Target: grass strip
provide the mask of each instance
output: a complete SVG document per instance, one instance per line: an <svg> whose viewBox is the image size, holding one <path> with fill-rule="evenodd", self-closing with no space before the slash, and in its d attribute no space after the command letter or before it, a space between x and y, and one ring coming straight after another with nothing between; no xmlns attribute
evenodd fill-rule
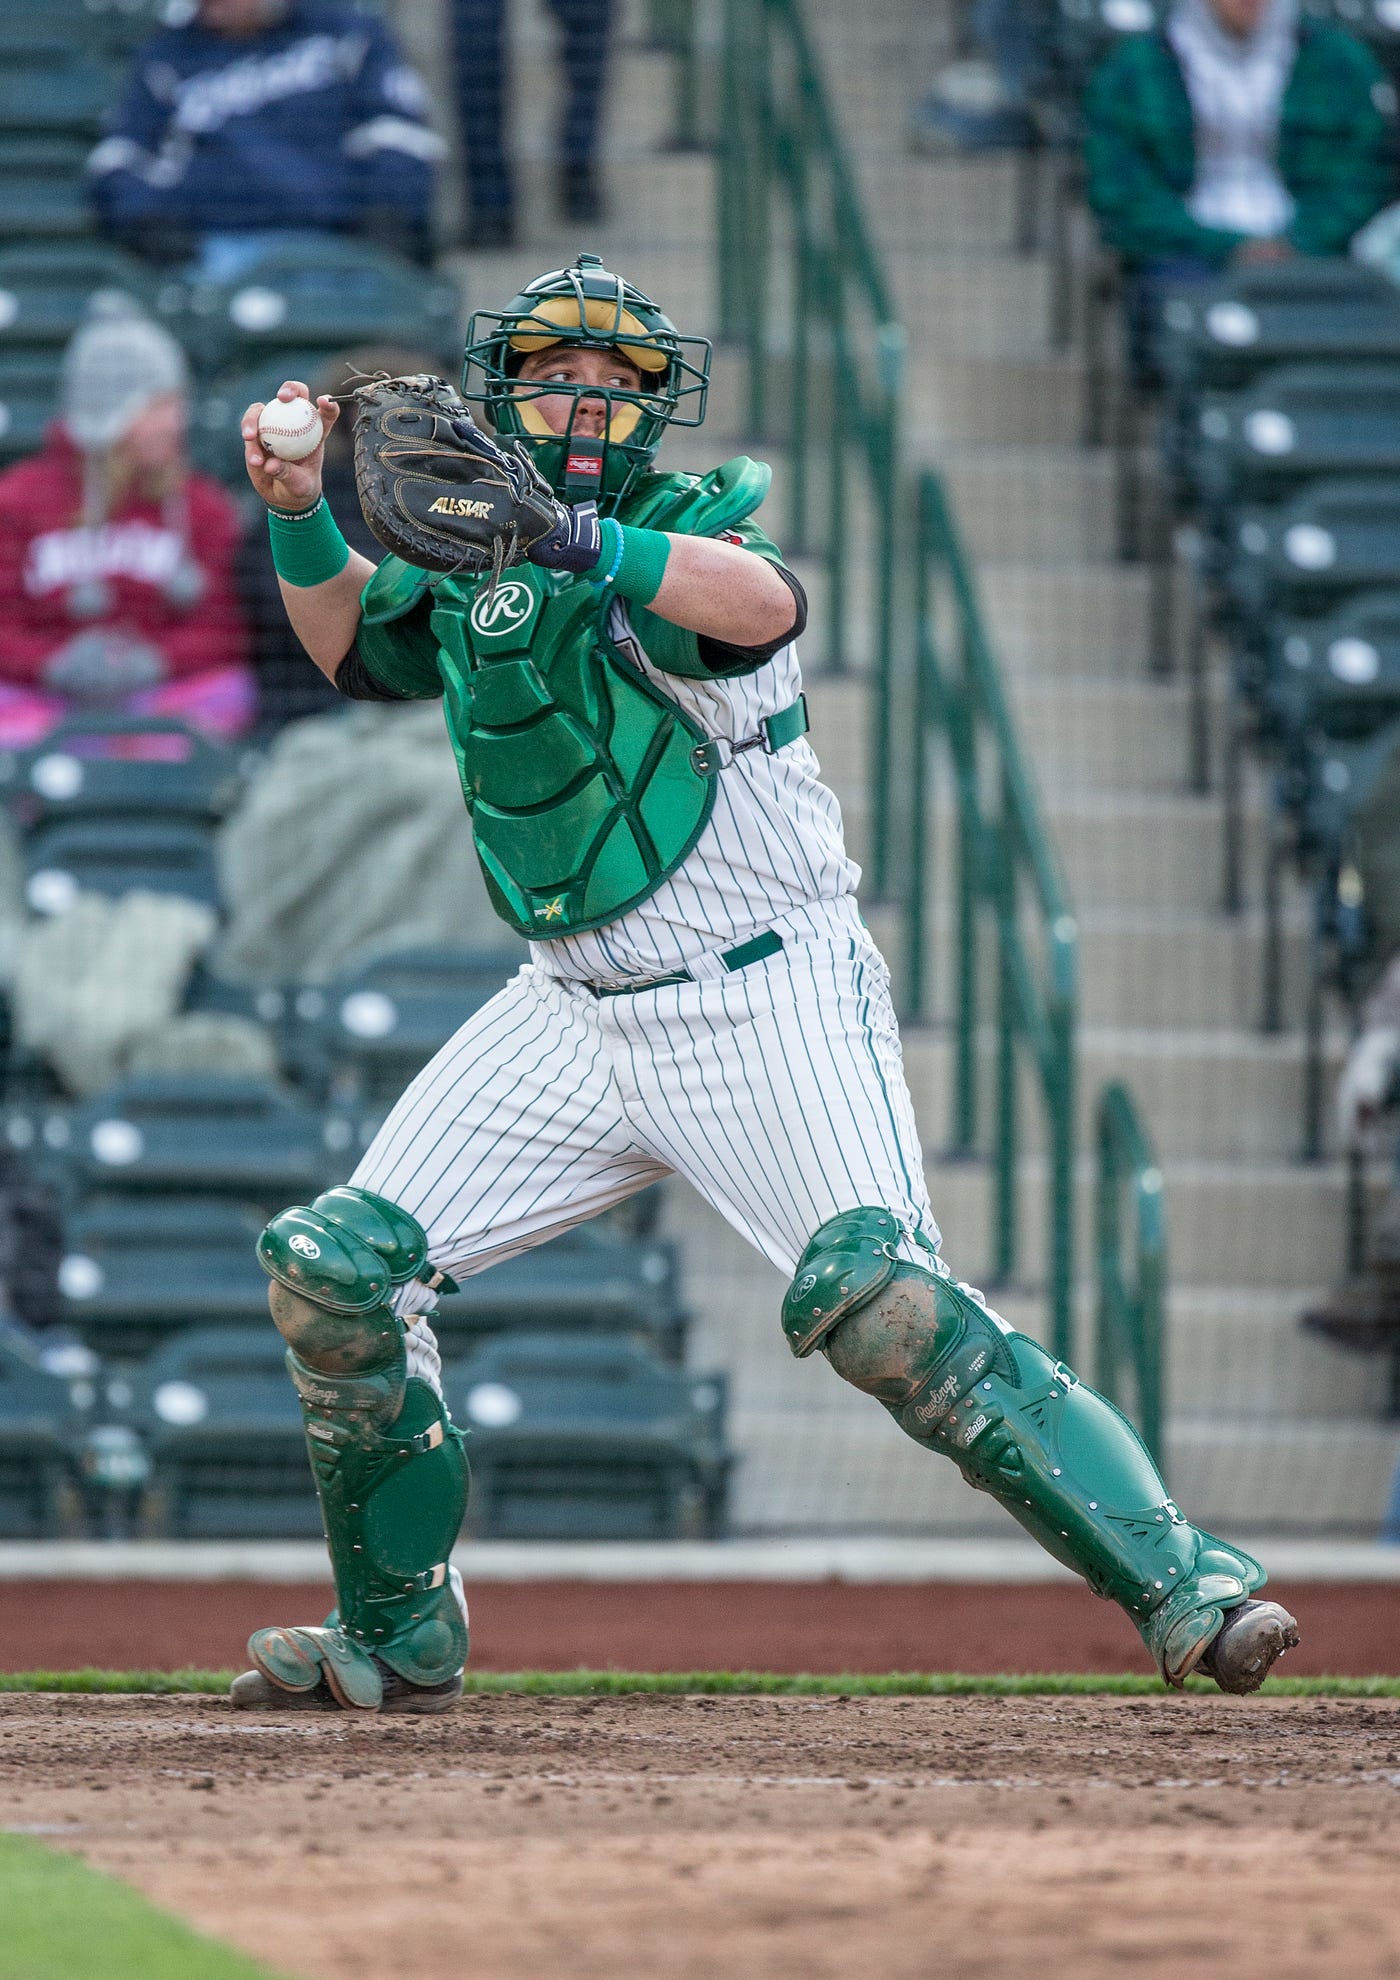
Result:
<svg viewBox="0 0 1400 1980"><path fill-rule="evenodd" d="M758 1672L685 1672L641 1673L579 1669L574 1671L502 1673L467 1671L464 1682L467 1695L584 1696L673 1695L904 1697L1016 1696L1164 1696L1164 1688L1155 1676L1145 1673L1113 1674L1068 1673L979 1675L930 1673L788 1675ZM220 1695L228 1692L232 1673L188 1669L172 1672L77 1671L0 1673L0 1692L166 1695ZM1283 1677L1269 1679L1264 1694L1277 1697L1368 1698L1400 1697L1400 1676L1348 1677ZM1187 1688L1203 1695L1221 1695L1209 1680L1190 1679Z"/></svg>
<svg viewBox="0 0 1400 1980"><path fill-rule="evenodd" d="M134 1889L67 1854L44 1847L28 1836L0 1832L0 1889L3 1893L3 1932L0 1936L0 1980L151 1980L273 1980L270 1970L155 1908Z"/></svg>

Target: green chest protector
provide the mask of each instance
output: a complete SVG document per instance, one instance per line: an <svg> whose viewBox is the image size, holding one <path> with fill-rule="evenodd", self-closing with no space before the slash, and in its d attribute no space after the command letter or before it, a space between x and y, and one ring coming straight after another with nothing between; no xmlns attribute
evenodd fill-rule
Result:
<svg viewBox="0 0 1400 1980"><path fill-rule="evenodd" d="M485 879L498 913L523 935L545 938L600 927L650 895L680 865L702 832L714 805L715 779L691 760L706 741L705 731L616 650L605 629L612 594L522 565L489 591L484 580L438 583L430 626L439 646L448 722Z"/></svg>
<svg viewBox="0 0 1400 1980"><path fill-rule="evenodd" d="M594 583L523 565L510 569L492 592L484 580L427 577L390 557L367 586L363 629L392 667L396 623L430 599L431 668L442 684L447 721L483 872L495 909L517 932L539 940L603 927L649 897L682 864L702 833L713 808L718 777L738 751L756 745L775 751L806 732L803 700L761 722L761 735L736 744L712 737L612 641L607 626L614 594ZM624 521L708 536L745 522L767 493L770 469L740 456L704 476L653 473L626 505ZM666 671L713 679L701 663L679 665L674 651L657 662ZM749 538L777 555L759 531ZM669 630L654 621L646 639Z"/></svg>

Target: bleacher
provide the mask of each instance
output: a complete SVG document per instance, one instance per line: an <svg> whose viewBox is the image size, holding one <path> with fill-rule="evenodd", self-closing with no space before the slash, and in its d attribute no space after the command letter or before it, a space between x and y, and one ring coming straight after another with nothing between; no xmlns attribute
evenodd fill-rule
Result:
<svg viewBox="0 0 1400 1980"><path fill-rule="evenodd" d="M62 1336L49 1340L0 1318L0 1538L89 1532L198 1537L293 1537L321 1532L300 1420L253 1247L268 1214L344 1178L402 1087L519 964L495 931L465 925L456 944L363 955L332 980L227 981L205 960L188 973L181 1011L234 1016L263 1036L268 1071L138 1071L80 1099L65 1091L50 1062L5 1032L0 1132L62 1206ZM465 319L459 283L355 239L299 237L222 286L140 261L94 236L83 165L133 49L167 12L160 0L15 0L0 23L0 467L33 452L55 410L62 349L104 291L127 295L180 339L192 374L191 457L258 513L243 471L238 413L288 376L321 377L336 354L385 343L422 353L456 375ZM654 1235L655 1192L634 1206L464 1283L440 1317L451 1402L479 1445L485 1482L472 1513L475 1533L688 1534L722 1529L727 1472L723 1380L683 1374L687 1327L676 1247ZM171 723L97 718L70 723L27 751L0 753L0 804L18 850L25 910L35 927L91 895L118 902L135 888L196 901L224 919L218 835L260 776L266 733L234 750ZM510 1429L479 1400L492 1385L517 1397Z"/></svg>

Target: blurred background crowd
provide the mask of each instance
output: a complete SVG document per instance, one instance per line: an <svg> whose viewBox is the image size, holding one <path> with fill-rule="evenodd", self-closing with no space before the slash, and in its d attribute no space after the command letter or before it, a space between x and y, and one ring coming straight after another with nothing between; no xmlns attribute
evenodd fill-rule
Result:
<svg viewBox="0 0 1400 1980"><path fill-rule="evenodd" d="M1392 1186L1400 1057L1400 15L1394 0L877 0L857 19L835 0L187 0L11 0L0 31L0 965L6 1030L0 1124L0 1275L9 1295L0 1384L0 1532L316 1533L319 1522L251 1244L262 1216L342 1175L405 1080L522 958L487 909L438 711L343 704L290 640L237 433L238 414L289 376L328 392L380 371L458 372L465 316L591 246L719 348L712 425L668 464L703 467L742 449L776 460L775 532L815 597L806 643L818 748L845 806L881 941L902 941L878 814L896 765L858 743L890 656L877 519L846 456L853 338L886 391L905 352L892 452L940 472L985 611L986 649L1040 790L1049 861L1066 873L1082 970L1077 1135L1087 1147L1093 1079L1129 1084L1143 1103L1173 1220L1172 1279L1138 1396L1216 1521L1400 1536L1400 1195ZM977 1530L985 1517L784 1362L774 1277L672 1193L477 1279L444 1306L449 1401L473 1430L476 1531L654 1536L831 1524ZM1054 1241L1036 1226L1014 1270L985 1165L970 1165L973 1075L995 1015L990 969L955 1073L957 927L934 896L907 1051L951 1259L1039 1332ZM368 555L343 421L327 462L327 497L349 540ZM840 164L822 262L800 204L833 156ZM842 316L848 280L878 303L868 330ZM1014 1152L1032 1182L1053 1158L1028 1130ZM1087 1271L1068 1289L1076 1328L1093 1324ZM1090 1232L1089 1189L1074 1172L1068 1218ZM819 1508L804 1483L816 1455L835 1483Z"/></svg>

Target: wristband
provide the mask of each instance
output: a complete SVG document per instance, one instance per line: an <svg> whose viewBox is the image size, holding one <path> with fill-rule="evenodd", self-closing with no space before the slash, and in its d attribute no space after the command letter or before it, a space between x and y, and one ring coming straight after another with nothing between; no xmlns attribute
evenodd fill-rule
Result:
<svg viewBox="0 0 1400 1980"><path fill-rule="evenodd" d="M604 586L610 585L625 599L643 605L651 603L661 586L669 555L669 538L662 532L641 527L623 526L610 517L602 524L603 542L600 556L590 575Z"/></svg>
<svg viewBox="0 0 1400 1980"><path fill-rule="evenodd" d="M269 533L274 567L279 577L297 588L311 588L338 576L348 563L350 549L322 496L312 508L298 513L268 509Z"/></svg>

